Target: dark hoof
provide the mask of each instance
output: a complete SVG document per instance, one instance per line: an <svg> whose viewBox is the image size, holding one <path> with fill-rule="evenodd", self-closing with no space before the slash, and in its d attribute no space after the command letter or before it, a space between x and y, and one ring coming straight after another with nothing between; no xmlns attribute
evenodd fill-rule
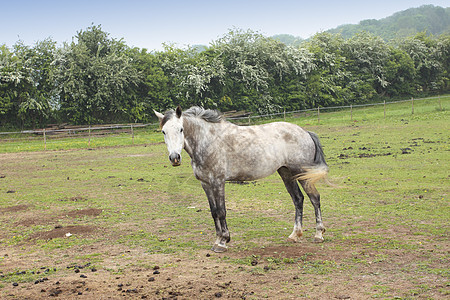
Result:
<svg viewBox="0 0 450 300"><path fill-rule="evenodd" d="M296 243L301 243L301 239L299 238L292 238L288 237L287 240L287 242Z"/></svg>
<svg viewBox="0 0 450 300"><path fill-rule="evenodd" d="M323 238L315 237L313 241L315 243L323 243L324 241L324 239Z"/></svg>
<svg viewBox="0 0 450 300"><path fill-rule="evenodd" d="M217 244L215 244L212 248L211 250L217 253L222 253L227 251L227 247L221 246Z"/></svg>

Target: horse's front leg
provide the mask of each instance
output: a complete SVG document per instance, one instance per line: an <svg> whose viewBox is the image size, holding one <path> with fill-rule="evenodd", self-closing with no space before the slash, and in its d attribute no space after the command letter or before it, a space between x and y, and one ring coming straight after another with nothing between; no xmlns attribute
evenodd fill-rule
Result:
<svg viewBox="0 0 450 300"><path fill-rule="evenodd" d="M215 223L216 233L217 238L212 248L213 252L224 252L228 249L226 243L230 242L230 236L227 225L226 220L225 193L225 182L215 184L211 184L202 182L202 186L207 196L209 202L211 214Z"/></svg>

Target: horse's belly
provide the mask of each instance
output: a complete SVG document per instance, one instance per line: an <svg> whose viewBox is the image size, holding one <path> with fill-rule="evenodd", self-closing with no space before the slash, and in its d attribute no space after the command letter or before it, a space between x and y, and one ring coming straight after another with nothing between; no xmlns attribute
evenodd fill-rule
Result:
<svg viewBox="0 0 450 300"><path fill-rule="evenodd" d="M275 172L281 167L283 166L282 162L278 159L265 159L253 157L244 160L230 161L228 165L226 180L239 181L250 181L260 179L269 176Z"/></svg>

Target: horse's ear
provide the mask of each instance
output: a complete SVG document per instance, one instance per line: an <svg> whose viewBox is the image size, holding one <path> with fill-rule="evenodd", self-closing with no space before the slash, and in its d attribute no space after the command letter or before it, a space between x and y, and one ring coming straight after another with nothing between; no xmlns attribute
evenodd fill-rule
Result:
<svg viewBox="0 0 450 300"><path fill-rule="evenodd" d="M176 109L176 115L179 119L180 118L182 114L182 110L180 105L178 105L178 107Z"/></svg>
<svg viewBox="0 0 450 300"><path fill-rule="evenodd" d="M163 121L162 120L164 117L164 115L154 110L153 110L156 116L158 117L159 121Z"/></svg>

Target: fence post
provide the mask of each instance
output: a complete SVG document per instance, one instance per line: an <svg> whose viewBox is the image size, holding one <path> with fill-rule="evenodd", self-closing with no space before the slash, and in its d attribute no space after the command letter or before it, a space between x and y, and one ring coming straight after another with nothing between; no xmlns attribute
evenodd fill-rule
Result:
<svg viewBox="0 0 450 300"><path fill-rule="evenodd" d="M411 98L412 104L412 114L414 114L414 97Z"/></svg>
<svg viewBox="0 0 450 300"><path fill-rule="evenodd" d="M131 129L132 139L132 143L134 146L134 137L133 124L131 124Z"/></svg>
<svg viewBox="0 0 450 300"><path fill-rule="evenodd" d="M441 97L439 94L439 103L440 111L442 111Z"/></svg>
<svg viewBox="0 0 450 300"><path fill-rule="evenodd" d="M352 121L353 121L352 112L352 104L350 104L351 120Z"/></svg>
<svg viewBox="0 0 450 300"><path fill-rule="evenodd" d="M46 131L44 127L43 131L44 145L44 151L46 151Z"/></svg>
<svg viewBox="0 0 450 300"><path fill-rule="evenodd" d="M89 124L89 136L88 143L88 147L90 147L91 141L91 127Z"/></svg>
<svg viewBox="0 0 450 300"><path fill-rule="evenodd" d="M284 108L284 121L286 121L286 110Z"/></svg>
<svg viewBox="0 0 450 300"><path fill-rule="evenodd" d="M318 106L317 108L318 122L320 125L320 107Z"/></svg>

